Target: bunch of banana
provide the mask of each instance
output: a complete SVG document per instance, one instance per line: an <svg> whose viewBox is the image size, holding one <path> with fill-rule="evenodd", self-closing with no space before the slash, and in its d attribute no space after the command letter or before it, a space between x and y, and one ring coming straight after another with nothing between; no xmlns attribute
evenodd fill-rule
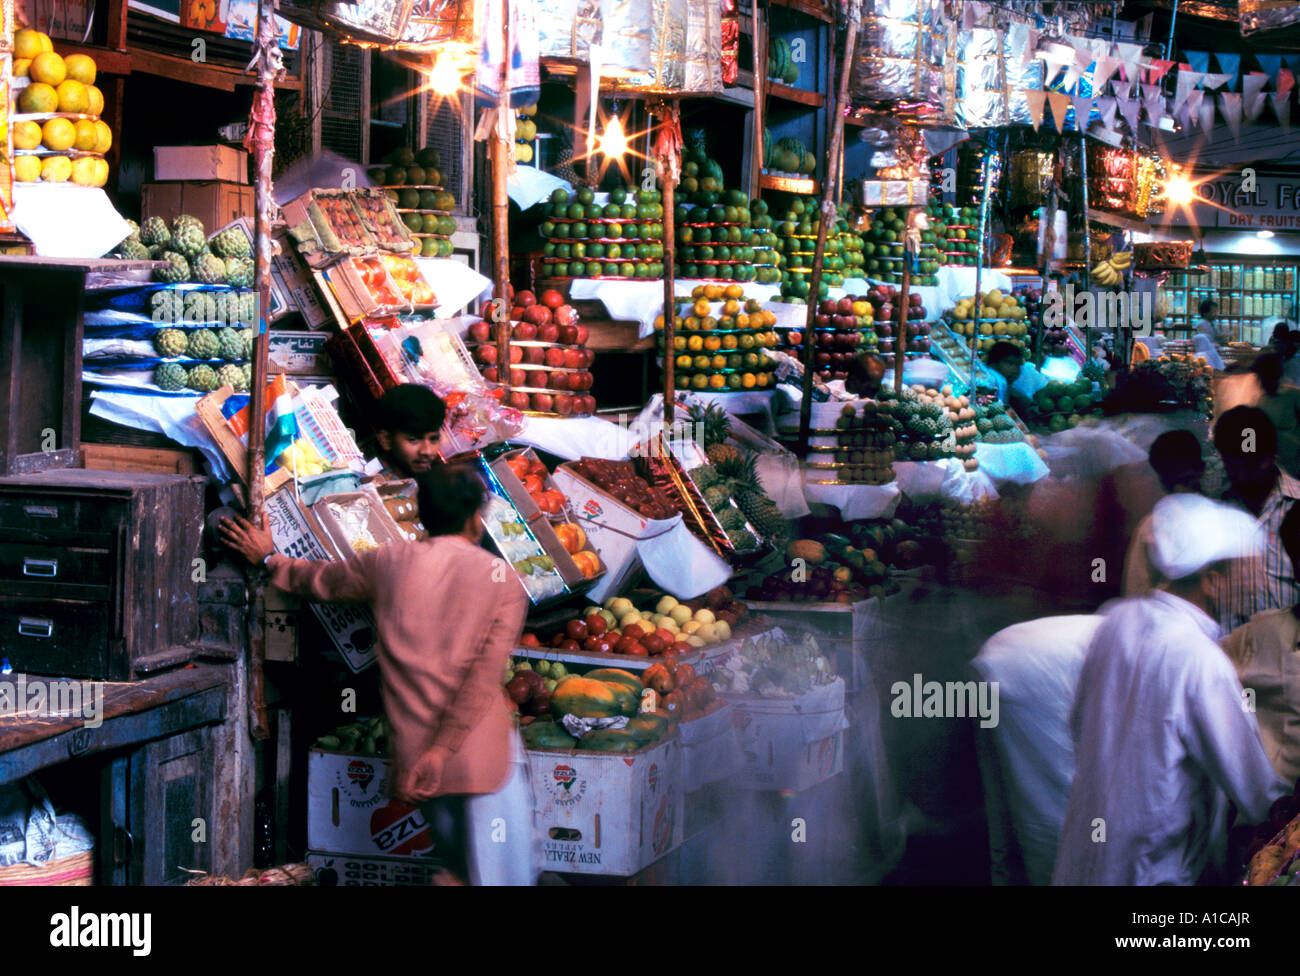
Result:
<svg viewBox="0 0 1300 976"><path fill-rule="evenodd" d="M1119 252L1113 254L1093 267L1091 275L1094 282L1103 286L1112 286L1120 283L1124 272L1131 264L1132 256L1131 252Z"/></svg>

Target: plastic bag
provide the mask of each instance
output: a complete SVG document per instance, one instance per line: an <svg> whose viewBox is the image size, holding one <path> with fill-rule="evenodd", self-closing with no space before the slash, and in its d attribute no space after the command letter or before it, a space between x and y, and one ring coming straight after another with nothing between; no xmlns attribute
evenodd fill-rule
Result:
<svg viewBox="0 0 1300 976"><path fill-rule="evenodd" d="M658 586L679 599L691 599L724 584L732 573L730 565L718 556L686 527L683 518L679 515L670 520L648 520L636 545L638 554L647 573Z"/></svg>

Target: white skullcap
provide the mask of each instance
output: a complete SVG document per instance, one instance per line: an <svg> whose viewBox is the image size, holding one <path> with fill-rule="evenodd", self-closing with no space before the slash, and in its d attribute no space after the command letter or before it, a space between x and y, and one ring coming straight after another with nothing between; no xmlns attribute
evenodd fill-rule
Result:
<svg viewBox="0 0 1300 976"><path fill-rule="evenodd" d="M1190 576L1216 561L1259 555L1264 549L1263 531L1254 518L1245 511L1215 502L1198 494L1180 493L1166 496L1157 503L1152 514L1153 545L1151 551L1152 564L1166 579L1175 580Z"/></svg>

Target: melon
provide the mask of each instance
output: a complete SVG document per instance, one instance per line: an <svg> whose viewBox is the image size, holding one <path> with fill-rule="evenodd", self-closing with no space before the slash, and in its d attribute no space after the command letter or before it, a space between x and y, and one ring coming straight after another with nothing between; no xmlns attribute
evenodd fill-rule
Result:
<svg viewBox="0 0 1300 976"><path fill-rule="evenodd" d="M522 733L525 746L531 749L573 749L577 744L577 740L566 732L562 726L555 722L549 721L535 721L523 729Z"/></svg>
<svg viewBox="0 0 1300 976"><path fill-rule="evenodd" d="M579 741L579 748L586 750L616 753L628 753L637 751L644 746L637 737L623 730L611 729L593 731Z"/></svg>

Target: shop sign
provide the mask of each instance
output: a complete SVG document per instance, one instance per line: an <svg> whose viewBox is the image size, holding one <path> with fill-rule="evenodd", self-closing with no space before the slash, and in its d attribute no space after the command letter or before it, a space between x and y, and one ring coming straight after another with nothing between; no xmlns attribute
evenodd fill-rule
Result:
<svg viewBox="0 0 1300 976"><path fill-rule="evenodd" d="M1196 225L1202 228L1257 230L1300 230L1300 176L1282 177L1253 176L1236 171L1206 178L1195 187L1198 197L1191 209ZM1171 224L1187 224L1186 211L1175 209L1166 213L1167 217L1172 215Z"/></svg>

